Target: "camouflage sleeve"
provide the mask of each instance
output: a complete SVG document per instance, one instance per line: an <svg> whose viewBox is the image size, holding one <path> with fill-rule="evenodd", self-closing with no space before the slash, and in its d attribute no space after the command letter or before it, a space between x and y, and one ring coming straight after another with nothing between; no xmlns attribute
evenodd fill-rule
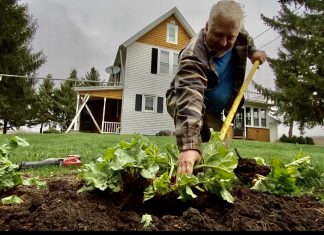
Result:
<svg viewBox="0 0 324 235"><path fill-rule="evenodd" d="M249 34L245 28L244 25L241 30L241 32L245 34L247 36L248 50L248 57L251 58L253 54L257 51L257 48L255 47L254 40Z"/></svg>
<svg viewBox="0 0 324 235"><path fill-rule="evenodd" d="M177 139L177 144L180 150L194 149L200 151L200 146L201 142L200 131L202 127L203 109L205 108L204 103L204 91L207 85L207 80L203 69L200 62L195 57L183 55L179 65L180 67L175 79L175 90L177 101L176 105L177 109L175 134Z"/></svg>

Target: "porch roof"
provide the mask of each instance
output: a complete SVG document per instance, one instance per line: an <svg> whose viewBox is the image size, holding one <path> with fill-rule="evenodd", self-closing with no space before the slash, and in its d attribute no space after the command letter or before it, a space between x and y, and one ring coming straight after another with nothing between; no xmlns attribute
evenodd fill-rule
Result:
<svg viewBox="0 0 324 235"><path fill-rule="evenodd" d="M74 89L79 95L83 96L87 94L89 94L90 97L99 97L106 98L117 99L121 100L122 98L124 86L91 86L89 87L75 87Z"/></svg>

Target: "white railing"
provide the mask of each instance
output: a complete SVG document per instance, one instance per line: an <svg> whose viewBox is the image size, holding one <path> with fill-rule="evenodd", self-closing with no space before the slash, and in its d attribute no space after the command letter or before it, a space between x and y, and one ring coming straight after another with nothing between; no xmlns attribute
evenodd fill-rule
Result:
<svg viewBox="0 0 324 235"><path fill-rule="evenodd" d="M103 126L103 128L102 132L105 133L120 133L121 123L119 122L108 122L104 121Z"/></svg>
<svg viewBox="0 0 324 235"><path fill-rule="evenodd" d="M252 100L259 100L260 102L260 98L262 100L263 98L264 100L264 98L261 93L257 92L249 91L245 91L244 95L245 99Z"/></svg>

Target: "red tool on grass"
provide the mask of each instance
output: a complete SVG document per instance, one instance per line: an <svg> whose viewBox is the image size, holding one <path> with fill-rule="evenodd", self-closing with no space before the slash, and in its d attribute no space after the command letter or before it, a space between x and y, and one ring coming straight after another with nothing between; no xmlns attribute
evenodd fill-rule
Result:
<svg viewBox="0 0 324 235"><path fill-rule="evenodd" d="M79 166L82 164L80 155L68 155L67 157L63 158L49 158L41 161L29 162L21 162L19 165L19 170L30 168L34 168L42 166L54 165L63 166Z"/></svg>

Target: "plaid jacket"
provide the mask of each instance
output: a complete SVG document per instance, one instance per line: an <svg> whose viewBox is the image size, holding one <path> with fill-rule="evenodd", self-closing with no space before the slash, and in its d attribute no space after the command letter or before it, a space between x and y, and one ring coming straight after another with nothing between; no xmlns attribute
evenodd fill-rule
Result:
<svg viewBox="0 0 324 235"><path fill-rule="evenodd" d="M204 102L204 91L214 87L218 84L219 78L215 70L213 59L215 55L207 46L205 40L205 32L203 29L180 51L179 58L179 64L178 71L171 83L169 88L166 93L167 110L174 119L175 125L175 133L177 140L177 144L180 150L194 149L200 151L201 138L200 133L203 123L203 117L206 108ZM250 37L247 31L243 28L239 34L233 49L237 58L237 66L236 77L234 83L234 91L228 106L224 110L226 114L230 109L244 80L246 68L247 57L251 57L256 50L252 37ZM245 103L243 97L240 107Z"/></svg>

